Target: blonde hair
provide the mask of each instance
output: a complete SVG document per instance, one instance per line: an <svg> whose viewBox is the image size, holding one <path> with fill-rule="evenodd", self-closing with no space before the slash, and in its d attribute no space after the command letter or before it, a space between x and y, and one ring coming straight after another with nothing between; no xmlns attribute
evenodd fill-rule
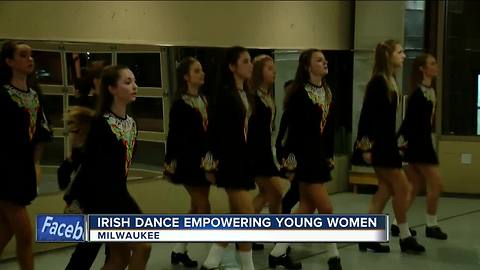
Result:
<svg viewBox="0 0 480 270"><path fill-rule="evenodd" d="M396 46L401 44L398 41L392 39L382 42L378 43L375 49L375 53L374 64L372 75L376 75L380 74L385 75L394 75L394 71L392 69L390 62L391 56L395 50Z"/></svg>
<svg viewBox="0 0 480 270"><path fill-rule="evenodd" d="M91 123L95 116L95 111L86 107L78 106L71 106L65 116L67 123L67 125L70 135L74 137L79 143L79 144L83 144L90 129Z"/></svg>
<svg viewBox="0 0 480 270"><path fill-rule="evenodd" d="M267 62L272 61L273 63L273 58L265 54L263 54L255 57L253 61L253 69L251 78L248 82L250 91L257 91L262 83L264 79L263 76L263 70ZM270 95L271 93L271 89L267 89L269 93Z"/></svg>
<svg viewBox="0 0 480 270"><path fill-rule="evenodd" d="M391 57L397 46L401 43L395 40L391 39L383 42L378 43L375 50L374 64L372 73L372 77L380 75L384 78L388 87L390 91L395 91L396 93L396 88L389 79L391 75L395 80L396 78L394 71L391 64Z"/></svg>

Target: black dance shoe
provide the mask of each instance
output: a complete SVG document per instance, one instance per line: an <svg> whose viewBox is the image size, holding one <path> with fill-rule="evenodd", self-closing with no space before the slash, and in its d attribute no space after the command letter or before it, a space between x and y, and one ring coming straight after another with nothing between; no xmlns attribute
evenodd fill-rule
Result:
<svg viewBox="0 0 480 270"><path fill-rule="evenodd" d="M172 251L171 256L171 264L177 265L177 264L181 263L186 267L197 267L198 264L197 261L191 260L187 253L188 252L182 253L177 253Z"/></svg>
<svg viewBox="0 0 480 270"><path fill-rule="evenodd" d="M211 268L206 268L206 267L202 265L199 269L200 270L214 270L221 269L219 267Z"/></svg>
<svg viewBox="0 0 480 270"><path fill-rule="evenodd" d="M252 250L256 251L263 250L264 248L264 244L258 243L253 242L252 245Z"/></svg>
<svg viewBox="0 0 480 270"><path fill-rule="evenodd" d="M425 231L426 233L426 237L442 240L446 240L448 237L448 235L442 231L440 227L439 226L435 226L429 227L427 226Z"/></svg>
<svg viewBox="0 0 480 270"><path fill-rule="evenodd" d="M220 267L208 268L202 265L199 269L200 270L215 270L220 269Z"/></svg>
<svg viewBox="0 0 480 270"><path fill-rule="evenodd" d="M396 225L392 224L390 228L392 236L397 237L399 236L400 232L399 227ZM415 237L417 234L416 230L415 230L411 228L409 228L411 236Z"/></svg>
<svg viewBox="0 0 480 270"><path fill-rule="evenodd" d="M387 245L381 245L380 243L374 242L363 242L358 245L360 251L366 251L369 249L376 253L389 253L390 251L390 247Z"/></svg>
<svg viewBox="0 0 480 270"><path fill-rule="evenodd" d="M328 260L329 270L342 270L341 262L339 257L333 257Z"/></svg>
<svg viewBox="0 0 480 270"><path fill-rule="evenodd" d="M282 266L287 269L302 269L302 264L299 262L293 262L291 258L286 254L280 255L282 256L277 257L270 255L269 255L268 259L268 263L270 268L276 268L276 266Z"/></svg>
<svg viewBox="0 0 480 270"><path fill-rule="evenodd" d="M413 236L411 236L404 239L401 239L399 240L401 251L407 253L419 254L425 252L425 247L419 244Z"/></svg>

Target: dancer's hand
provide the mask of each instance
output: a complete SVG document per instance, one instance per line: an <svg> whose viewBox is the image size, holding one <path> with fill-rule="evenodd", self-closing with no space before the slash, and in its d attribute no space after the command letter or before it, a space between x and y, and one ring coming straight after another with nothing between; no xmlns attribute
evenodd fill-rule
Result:
<svg viewBox="0 0 480 270"><path fill-rule="evenodd" d="M216 177L214 173L209 172L205 174L207 181L211 183L211 184L215 184L216 182Z"/></svg>
<svg viewBox="0 0 480 270"><path fill-rule="evenodd" d="M371 164L372 162L372 156L371 152L364 152L362 155L363 160L368 164Z"/></svg>
<svg viewBox="0 0 480 270"><path fill-rule="evenodd" d="M290 182L293 181L294 177L295 179L295 173L292 171L287 171L289 172L285 172L287 173L285 174L287 178Z"/></svg>
<svg viewBox="0 0 480 270"><path fill-rule="evenodd" d="M335 162L333 158L329 158L328 160L327 158L327 165L329 169L334 169L335 166Z"/></svg>
<svg viewBox="0 0 480 270"><path fill-rule="evenodd" d="M177 163L176 165L176 160L173 160L169 163L165 163L164 168L164 174L167 175L171 175L175 174Z"/></svg>
<svg viewBox="0 0 480 270"><path fill-rule="evenodd" d="M400 156L404 157L407 149L408 147L408 143L406 143L404 144L399 146L399 152Z"/></svg>

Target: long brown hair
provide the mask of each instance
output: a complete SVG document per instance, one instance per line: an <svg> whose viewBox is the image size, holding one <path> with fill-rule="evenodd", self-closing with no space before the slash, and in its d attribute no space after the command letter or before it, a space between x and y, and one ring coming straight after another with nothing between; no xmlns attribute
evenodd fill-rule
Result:
<svg viewBox="0 0 480 270"><path fill-rule="evenodd" d="M265 54L263 54L255 57L253 63L253 69L251 78L248 82L250 91L257 91L264 80L263 75L263 70L265 66L268 61L272 61L273 63L273 58ZM271 90L273 89L265 89L268 90L269 95L271 95Z"/></svg>
<svg viewBox="0 0 480 270"><path fill-rule="evenodd" d="M25 42L9 40L8 40L3 43L3 44L1 48L0 55L0 85L9 84L12 78L13 74L12 68L6 63L7 58L8 59L14 59L15 53L17 49L17 46L24 44L26 44Z"/></svg>
<svg viewBox="0 0 480 270"><path fill-rule="evenodd" d="M230 65L237 65L237 62L240 58L242 53L248 53L248 50L246 48L239 46L234 46L227 49L225 53L225 56L221 70L221 76L219 80L219 86L216 88L222 91L230 91L237 90L237 86L236 86L233 72L230 69ZM252 95L250 95L249 86L246 80L243 85L243 89L247 95L248 102L253 113L254 108L254 104L252 100ZM215 96L214 104L221 101L216 100ZM242 106L243 109L243 103Z"/></svg>
<svg viewBox="0 0 480 270"><path fill-rule="evenodd" d="M120 71L129 68L121 65L115 65L113 66L109 66L105 68L102 73L101 80L100 95L97 110L97 115L102 115L110 110L113 102L113 96L109 90L109 86L113 86L113 87L117 86L118 81L120 78Z"/></svg>
<svg viewBox="0 0 480 270"><path fill-rule="evenodd" d="M285 92L283 104L283 109L285 110L287 106L289 100L292 93L293 83L294 85L294 81L292 78L284 83L284 90Z"/></svg>
<svg viewBox="0 0 480 270"><path fill-rule="evenodd" d="M389 79L389 76L393 76L394 79L396 79L395 73L392 69L391 61L391 57L397 45L400 45L400 42L390 39L385 41L378 43L375 50L374 63L372 74L371 78L378 76L382 76L384 79L389 91L389 98L391 99L393 95L393 92L396 92L396 88Z"/></svg>
<svg viewBox="0 0 480 270"><path fill-rule="evenodd" d="M221 71L220 85L219 89L222 89L222 87L226 87L231 90L235 90L236 88L234 76L232 72L229 67L231 65L237 65L237 61L238 61L242 53L248 53L248 50L246 48L239 46L235 46L227 49L225 53L225 59ZM248 91L248 85L245 81L243 90Z"/></svg>
<svg viewBox="0 0 480 270"><path fill-rule="evenodd" d="M428 58L430 57L434 57L432 54L428 53L423 53L418 56L415 59L412 65L412 68L410 76L408 92L410 96L418 86L420 84L421 84L424 78L423 73L420 69L420 67L425 67L427 63ZM434 82L435 81L432 81L432 86Z"/></svg>
<svg viewBox="0 0 480 270"><path fill-rule="evenodd" d="M174 101L179 99L181 98L183 94L187 93L188 89L187 83L184 77L189 74L191 66L196 62L198 62L197 58L191 57L187 57L182 59L176 69L176 77L177 83L174 95Z"/></svg>
<svg viewBox="0 0 480 270"><path fill-rule="evenodd" d="M302 52L299 57L299 62L294 80L291 91L290 96L294 93L303 89L306 83L310 82L310 75L308 70L311 64L311 60L314 53L317 52L323 53L320 49L311 48L313 49L308 49ZM329 86L328 86L325 76L322 79L322 84L325 90L328 102L332 102L332 94ZM288 106L288 101L287 99L285 106Z"/></svg>

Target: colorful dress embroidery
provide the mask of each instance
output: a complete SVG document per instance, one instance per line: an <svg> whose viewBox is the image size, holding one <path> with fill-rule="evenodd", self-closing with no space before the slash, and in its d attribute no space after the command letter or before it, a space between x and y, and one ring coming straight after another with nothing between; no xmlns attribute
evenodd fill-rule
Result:
<svg viewBox="0 0 480 270"><path fill-rule="evenodd" d="M304 88L307 93L310 100L322 110L322 118L320 122L320 131L322 134L326 124L331 102L330 101L326 94L326 91L323 86L321 87L315 86L311 84L306 84Z"/></svg>
<svg viewBox="0 0 480 270"><path fill-rule="evenodd" d="M133 153L136 143L137 130L135 121L131 117L127 115L127 119L121 119L115 116L113 113L109 112L104 114L104 117L109 125L112 131L116 136L118 140L120 140L126 149L125 166L125 171L127 175L133 157Z"/></svg>
<svg viewBox="0 0 480 270"><path fill-rule="evenodd" d="M271 131L273 128L274 116L276 111L275 104L271 95L269 95L267 91L264 91L263 89L259 89L261 90L257 91L257 94L264 105L271 110L270 127Z"/></svg>
<svg viewBox="0 0 480 270"><path fill-rule="evenodd" d="M188 105L195 109L197 112L201 114L203 122L203 127L205 131L207 130L208 126L208 116L207 103L203 96L194 96L186 94L182 96L183 101Z"/></svg>
<svg viewBox="0 0 480 270"><path fill-rule="evenodd" d="M251 115L251 111L249 103L247 98L246 93L244 90L238 90L243 104L245 108L246 112L244 123L244 134L245 142L247 141L248 127L249 119Z"/></svg>
<svg viewBox="0 0 480 270"><path fill-rule="evenodd" d="M356 148L362 150L360 151L366 152L371 151L371 150L373 147L373 141L372 141L367 137L362 137L361 140L356 142L355 146Z"/></svg>
<svg viewBox="0 0 480 270"><path fill-rule="evenodd" d="M31 142L36 131L36 123L38 115L40 109L40 105L37 93L31 89L27 92L22 91L17 89L10 85L4 85L4 87L7 91L11 98L17 105L19 107L24 109L29 115L29 125L28 129L30 142Z"/></svg>
<svg viewBox="0 0 480 270"><path fill-rule="evenodd" d="M433 126L434 119L434 115L436 107L436 97L435 92L433 88L424 86L425 85L420 85L420 88L424 96L427 100L428 101L432 103L432 108L431 119L431 123Z"/></svg>

